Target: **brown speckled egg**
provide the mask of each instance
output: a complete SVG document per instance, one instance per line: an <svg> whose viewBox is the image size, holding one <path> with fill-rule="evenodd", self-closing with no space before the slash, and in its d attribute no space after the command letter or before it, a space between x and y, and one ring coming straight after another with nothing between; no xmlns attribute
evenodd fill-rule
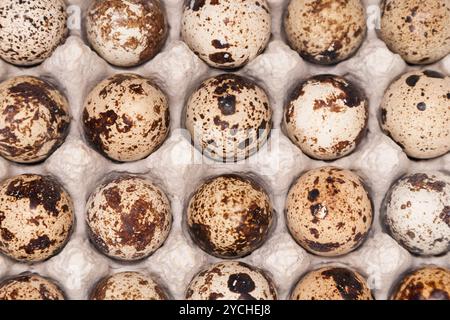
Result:
<svg viewBox="0 0 450 320"><path fill-rule="evenodd" d="M385 93L381 106L381 127L404 151L407 155L413 158L426 159L437 157L445 154L450 151L450 78L438 72L430 70L408 72L392 83Z"/></svg>
<svg viewBox="0 0 450 320"><path fill-rule="evenodd" d="M172 223L172 217L170 203L167 197L161 189L151 182L139 177L128 175L122 175L110 178L96 188L89 198L86 206L87 210L87 221L90 239L97 249L109 257L120 260L130 261L142 259L154 253L165 241L170 231Z"/></svg>
<svg viewBox="0 0 450 320"><path fill-rule="evenodd" d="M277 300L277 294L275 286L271 278L262 270L242 262L231 261L217 263L206 267L193 278L186 291L186 299L191 300Z"/></svg>
<svg viewBox="0 0 450 320"><path fill-rule="evenodd" d="M272 125L272 113L268 96L263 89L251 80L234 74L223 74L204 81L190 97L186 105L185 126L189 131L194 144L205 155L217 161L234 162L245 159L257 152L264 144L268 138Z"/></svg>
<svg viewBox="0 0 450 320"><path fill-rule="evenodd" d="M149 276L138 272L121 272L104 278L99 281L91 293L90 298L92 300L167 300L168 296L163 288Z"/></svg>
<svg viewBox="0 0 450 320"><path fill-rule="evenodd" d="M422 172L407 175L398 180L390 189L386 197L383 208L384 214L384 224L391 235L395 239L404 247L412 253L420 255L435 255L444 254L450 250L450 175L438 172Z"/></svg>
<svg viewBox="0 0 450 320"><path fill-rule="evenodd" d="M347 268L334 266L327 266L311 271L304 275L302 277L291 294L291 299L294 300L374 300L370 289L366 281L363 276L356 272Z"/></svg>
<svg viewBox="0 0 450 320"><path fill-rule="evenodd" d="M139 65L151 59L159 52L163 45L166 38L167 28L164 10L159 1L160 0L103 0L101 1L93 1L86 18L86 25L87 39L95 51L108 62L114 65L122 67L130 67Z"/></svg>
<svg viewBox="0 0 450 320"><path fill-rule="evenodd" d="M450 270L446 268L429 265L415 270L403 276L395 286L391 296L391 300L450 300Z"/></svg>
<svg viewBox="0 0 450 320"><path fill-rule="evenodd" d="M251 61L264 50L270 38L271 32L271 19L270 10L266 0L243 0L239 1L231 0L186 0L182 17L181 35L183 39L190 48L195 53L210 66L223 69L238 68Z"/></svg>
<svg viewBox="0 0 450 320"><path fill-rule="evenodd" d="M337 256L345 254L357 248L367 236L373 220L372 206L371 201L360 177L348 170L334 167L322 167L309 171L298 178L290 188L286 202L286 215L288 228L296 241L304 248L312 253L322 256Z"/></svg>
<svg viewBox="0 0 450 320"><path fill-rule="evenodd" d="M271 228L273 220L273 211L269 197L263 188L252 178L235 175L224 175L207 180L196 190L189 202L187 210L187 220L189 231L193 240L207 253L222 258L233 258L245 256L261 246L266 239Z"/></svg>
<svg viewBox="0 0 450 320"><path fill-rule="evenodd" d="M285 109L284 118L284 126L291 141L295 144L305 153L314 158L324 160L330 160L339 158L349 154L354 150L365 134L368 118L368 102L363 91L347 80L341 77L333 75L317 75L303 82L294 90Z"/></svg>
<svg viewBox="0 0 450 320"><path fill-rule="evenodd" d="M156 150L164 141L169 131L170 117L167 97L153 81L134 74L117 74L99 83L89 94L84 104L83 121L86 138L98 151L112 160L124 162L140 160L146 157Z"/></svg>
<svg viewBox="0 0 450 320"><path fill-rule="evenodd" d="M19 0L2 0L0 3L0 57L6 61L15 65L26 66L34 65L40 63L49 57L53 52L65 39L68 32L66 24L67 19L66 6L64 0L32 0L27 1Z"/></svg>
<svg viewBox="0 0 450 320"><path fill-rule="evenodd" d="M288 7L284 20L284 26L289 44L295 50L305 59L313 63L326 64L334 64L346 59L353 55L358 49L364 40L366 32L366 21L364 8L360 0L291 0Z"/></svg>
<svg viewBox="0 0 450 320"><path fill-rule="evenodd" d="M25 174L8 179L0 184L0 252L16 260L24 262L37 262L45 260L59 253L69 239L74 223L74 210L72 201L69 195L54 177L34 174Z"/></svg>
<svg viewBox="0 0 450 320"><path fill-rule="evenodd" d="M70 119L68 102L61 92L48 82L31 76L23 76L10 79L0 84L0 155L9 160L20 163L32 163L44 160L64 142L69 130Z"/></svg>
<svg viewBox="0 0 450 320"><path fill-rule="evenodd" d="M59 287L53 280L43 277L35 273L25 273L5 280L0 283L0 300L64 300L65 298L64 292Z"/></svg>
<svg viewBox="0 0 450 320"><path fill-rule="evenodd" d="M403 59L409 63L416 64L427 64L435 62L444 57L450 53L450 4L448 0L434 0L430 1L414 0L384 0L382 3L381 26L381 36L389 48L395 53L401 55Z"/></svg>

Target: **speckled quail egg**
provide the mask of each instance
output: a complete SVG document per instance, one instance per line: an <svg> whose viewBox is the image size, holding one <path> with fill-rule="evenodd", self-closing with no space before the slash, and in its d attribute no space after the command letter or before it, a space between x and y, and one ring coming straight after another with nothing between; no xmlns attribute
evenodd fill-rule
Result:
<svg viewBox="0 0 450 320"><path fill-rule="evenodd" d="M303 58L313 63L326 64L334 64L346 59L353 55L358 49L364 40L366 32L366 21L364 8L360 0L290 0L284 20L284 26L288 42L292 48L298 52Z"/></svg>
<svg viewBox="0 0 450 320"><path fill-rule="evenodd" d="M87 39L95 51L109 63L121 67L130 67L139 65L153 58L160 50L165 42L167 30L166 20L164 10L159 0L103 0L101 1L93 1L86 18L86 25Z"/></svg>
<svg viewBox="0 0 450 320"><path fill-rule="evenodd" d="M275 286L271 278L262 270L242 262L231 261L217 263L206 267L193 278L186 291L186 299L191 300L277 300L277 294Z"/></svg>
<svg viewBox="0 0 450 320"><path fill-rule="evenodd" d="M381 106L381 127L404 151L411 158L426 159L440 156L450 151L450 78L438 72L430 70L414 71L405 74L391 84L385 93Z"/></svg>
<svg viewBox="0 0 450 320"><path fill-rule="evenodd" d="M185 126L189 131L194 144L205 155L217 161L234 162L245 159L254 154L264 145L269 136L272 125L272 113L268 96L263 89L251 80L234 74L224 74L205 80L190 97L186 105Z"/></svg>
<svg viewBox="0 0 450 320"><path fill-rule="evenodd" d="M98 151L112 160L124 162L140 160L146 157L156 150L164 141L169 131L170 117L167 97L153 81L134 74L117 74L100 82L89 94L84 104L83 121L86 138Z"/></svg>
<svg viewBox="0 0 450 320"><path fill-rule="evenodd" d="M102 279L97 283L90 296L90 300L167 300L168 296L163 288L149 276L138 272L120 272Z"/></svg>
<svg viewBox="0 0 450 320"><path fill-rule="evenodd" d="M412 0L385 0L382 2L381 25L381 37L389 48L395 53L401 55L403 59L409 63L416 64L429 64L437 61L450 53L450 4L448 0L434 0L430 1Z"/></svg>
<svg viewBox="0 0 450 320"><path fill-rule="evenodd" d="M317 75L300 84L293 92L285 109L284 118L284 126L291 141L295 144L305 153L314 158L325 160L330 160L339 158L349 154L354 150L364 135L368 119L368 102L362 90L344 78L333 75Z"/></svg>
<svg viewBox="0 0 450 320"><path fill-rule="evenodd" d="M286 202L286 215L288 228L296 241L307 250L317 255L324 256L337 256L345 254L357 248L367 236L373 220L373 214L371 201L360 177L351 171L335 167L322 167L309 171L298 178L290 188Z"/></svg>
<svg viewBox="0 0 450 320"><path fill-rule="evenodd" d="M67 19L66 6L64 0L35 0L31 1L15 0L2 0L0 4L0 57L6 61L13 64L23 66L34 65L40 63L49 57L53 52L65 39L68 32L66 24Z"/></svg>
<svg viewBox="0 0 450 320"><path fill-rule="evenodd" d="M391 296L391 300L450 300L450 270L446 268L430 265L415 270L403 276L395 286Z"/></svg>
<svg viewBox="0 0 450 320"><path fill-rule="evenodd" d="M65 298L64 292L59 287L53 280L43 277L35 273L25 273L5 280L0 283L0 300L64 300Z"/></svg>
<svg viewBox="0 0 450 320"><path fill-rule="evenodd" d="M364 277L355 271L347 268L335 266L328 266L326 267L322 267L309 272L301 277L291 294L291 299L296 300L374 300L370 289Z"/></svg>
<svg viewBox="0 0 450 320"><path fill-rule="evenodd" d="M390 189L385 199L384 206L384 224L391 235L395 239L403 246L412 253L422 255L436 255L445 253L450 250L450 175L438 172L425 172L406 175L397 181Z"/></svg>
<svg viewBox="0 0 450 320"><path fill-rule="evenodd" d="M70 119L68 102L61 92L48 82L31 76L19 76L0 83L0 155L9 160L21 163L32 163L44 160L64 142L69 130Z"/></svg>
<svg viewBox="0 0 450 320"><path fill-rule="evenodd" d="M188 204L187 213L187 220L189 232L192 238L197 245L209 254L223 258L233 258L245 256L261 246L266 239L273 223L273 209L268 194L253 178L235 175L223 175L207 180L193 194Z"/></svg>
<svg viewBox="0 0 450 320"><path fill-rule="evenodd" d="M64 246L70 237L74 222L74 210L72 201L69 194L65 191L58 181L52 177L33 174L24 174L3 181L0 185L0 252L16 260L24 262L37 262L45 260L57 254Z"/></svg>
<svg viewBox="0 0 450 320"><path fill-rule="evenodd" d="M266 0L244 0L240 1L228 0L191 0L185 2L182 18L181 34L183 39L190 48L195 53L210 66L223 69L238 68L250 62L263 51L269 41L271 33L271 17L269 7Z"/></svg>
<svg viewBox="0 0 450 320"><path fill-rule="evenodd" d="M114 177L108 177L105 182L96 188L89 198L86 206L87 210L87 222L90 239L97 249L109 257L120 260L130 261L142 259L152 254L164 243L171 229L172 217L170 203L164 192L152 182L139 177L125 174Z"/></svg>

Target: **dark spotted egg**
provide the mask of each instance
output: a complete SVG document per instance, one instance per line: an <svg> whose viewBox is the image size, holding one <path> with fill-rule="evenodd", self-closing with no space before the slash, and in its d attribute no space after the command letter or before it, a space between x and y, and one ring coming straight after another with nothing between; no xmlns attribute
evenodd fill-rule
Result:
<svg viewBox="0 0 450 320"><path fill-rule="evenodd" d="M443 267L428 265L410 272L403 276L394 287L392 291L391 298L393 300L450 300L450 270Z"/></svg>
<svg viewBox="0 0 450 320"><path fill-rule="evenodd" d="M65 300L65 295L61 288L52 280L41 276L35 273L25 273L3 280L0 284L0 300Z"/></svg>
<svg viewBox="0 0 450 320"><path fill-rule="evenodd" d="M189 131L195 146L207 156L217 161L234 162L245 159L257 152L265 143L268 138L272 125L272 113L268 96L263 89L252 80L233 74L223 74L204 81L190 97L186 105L185 126Z"/></svg>
<svg viewBox="0 0 450 320"><path fill-rule="evenodd" d="M172 217L169 199L161 189L150 181L139 177L128 175L122 175L115 177L111 177L95 189L89 198L86 207L86 217L88 226L89 236L93 244L99 251L112 258L120 260L130 261L142 259L154 253L165 241L170 231L172 223Z"/></svg>
<svg viewBox="0 0 450 320"><path fill-rule="evenodd" d="M195 191L189 202L187 210L187 221L189 232L193 240L207 253L221 258L233 258L245 256L261 246L266 239L271 228L273 220L273 210L269 197L263 188L251 178L235 175L224 175L207 180Z"/></svg>
<svg viewBox="0 0 450 320"><path fill-rule="evenodd" d="M271 19L270 10L266 0L185 0L182 18L182 38L191 49L195 53L210 66L223 69L238 68L251 61L264 50L270 38L271 32Z"/></svg>
<svg viewBox="0 0 450 320"><path fill-rule="evenodd" d="M450 151L450 77L432 70L425 70L421 71L414 71L404 74L392 83L386 91L381 104L381 126L385 133L391 137L404 151L407 155L413 158L426 159L437 157L445 154Z"/></svg>
<svg viewBox="0 0 450 320"><path fill-rule="evenodd" d="M122 67L130 67L139 65L151 59L159 52L163 45L166 37L167 29L165 14L162 6L158 0L103 0L101 1L93 1L86 18L86 27L87 39L95 51L108 62L114 65Z"/></svg>
<svg viewBox="0 0 450 320"><path fill-rule="evenodd" d="M366 32L366 21L364 8L360 0L291 0L288 7L284 20L284 26L289 44L296 51L305 59L313 63L326 64L335 64L352 56L358 49L364 40Z"/></svg>
<svg viewBox="0 0 450 320"><path fill-rule="evenodd" d="M9 160L20 163L34 163L44 160L64 142L69 130L70 119L68 102L62 93L55 87L47 81L31 76L21 76L7 80L0 84L0 155Z"/></svg>
<svg viewBox="0 0 450 320"><path fill-rule="evenodd" d="M191 300L277 300L277 294L275 286L271 278L262 270L242 262L232 261L227 261L211 265L205 268L193 278L186 291L186 299Z"/></svg>
<svg viewBox="0 0 450 320"><path fill-rule="evenodd" d="M295 144L306 154L316 159L327 160L337 159L351 153L362 139L365 133L368 119L368 102L363 91L347 80L341 77L333 75L319 75L308 79L300 84L292 93L285 109L284 118L284 126L291 141Z"/></svg>
<svg viewBox="0 0 450 320"><path fill-rule="evenodd" d="M70 196L53 177L34 174L24 174L3 181L0 185L0 252L16 260L24 262L37 262L45 260L59 253L69 239L74 223L74 209Z"/></svg>
<svg viewBox="0 0 450 320"><path fill-rule="evenodd" d="M286 202L286 215L288 228L296 241L305 249L317 255L324 256L338 256L343 255L357 248L364 241L368 234L373 220L373 214L371 201L360 177L351 171L335 167L322 167L309 171L298 178L290 188Z"/></svg>
<svg viewBox="0 0 450 320"><path fill-rule="evenodd" d="M66 24L67 18L65 0L2 0L0 3L0 57L9 63L21 66L28 66L40 63L49 57L53 52L65 39L68 32Z"/></svg>
<svg viewBox="0 0 450 320"><path fill-rule="evenodd" d="M357 272L348 268L333 266L329 266L316 269L303 275L291 293L291 299L294 300L374 300L370 289L364 277Z"/></svg>
<svg viewBox="0 0 450 320"><path fill-rule="evenodd" d="M83 119L85 135L88 141L102 154L113 160L124 162L140 160L146 157L156 150L164 141L169 131L170 117L167 97L153 81L134 74L117 74L100 82L89 94L84 104Z"/></svg>

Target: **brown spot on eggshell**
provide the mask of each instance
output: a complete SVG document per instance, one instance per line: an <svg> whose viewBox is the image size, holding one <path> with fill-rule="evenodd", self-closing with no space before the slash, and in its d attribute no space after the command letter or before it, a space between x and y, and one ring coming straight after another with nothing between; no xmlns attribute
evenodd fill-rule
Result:
<svg viewBox="0 0 450 320"><path fill-rule="evenodd" d="M0 300L64 300L65 298L64 292L61 289L53 280L43 277L35 273L25 273L20 275L6 279L0 283Z"/></svg>

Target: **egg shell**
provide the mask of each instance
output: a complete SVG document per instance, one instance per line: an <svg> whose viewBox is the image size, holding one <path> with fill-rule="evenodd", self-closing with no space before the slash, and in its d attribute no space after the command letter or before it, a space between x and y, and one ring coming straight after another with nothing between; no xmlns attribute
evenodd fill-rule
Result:
<svg viewBox="0 0 450 320"><path fill-rule="evenodd" d="M65 300L64 292L59 287L53 280L40 276L39 274L27 272L17 276L3 280L0 284L0 300Z"/></svg>
<svg viewBox="0 0 450 320"><path fill-rule="evenodd" d="M314 254L322 256L337 256L346 254L360 246L367 236L373 220L373 213L371 201L360 177L351 171L335 167L321 167L307 172L298 178L290 188L286 202L286 217L289 230L294 239L304 248Z"/></svg>
<svg viewBox="0 0 450 320"><path fill-rule="evenodd" d="M450 250L450 176L446 174L438 172L421 172L407 175L398 180L390 189L386 197L384 207L384 223L392 237L413 254L424 255L435 255L444 254Z"/></svg>
<svg viewBox="0 0 450 320"><path fill-rule="evenodd" d="M327 266L313 270L302 276L291 294L291 299L294 300L374 300L370 289L364 277L357 272L348 268L333 266Z"/></svg>
<svg viewBox="0 0 450 320"><path fill-rule="evenodd" d="M271 33L271 18L269 5L266 0L243 0L239 1L229 0L186 0L182 16L181 36L191 50L210 66L223 69L228 69L241 67L251 61L264 50L269 41Z"/></svg>
<svg viewBox="0 0 450 320"><path fill-rule="evenodd" d="M272 112L269 99L265 91L252 80L233 74L223 74L206 80L196 89L187 102L185 116L185 125L189 132L195 146L207 156L217 161L234 162L245 159L254 154L262 147L268 138L272 125Z"/></svg>
<svg viewBox="0 0 450 320"><path fill-rule="evenodd" d="M102 279L97 283L90 296L90 300L167 300L168 297L164 289L149 276L138 272L120 272Z"/></svg>
<svg viewBox="0 0 450 320"><path fill-rule="evenodd" d="M444 57L450 53L450 4L448 0L435 0L431 1L411 0L383 0L381 8L381 36L390 50L400 55L407 62L413 64L429 64L437 61Z"/></svg>
<svg viewBox="0 0 450 320"><path fill-rule="evenodd" d="M38 262L46 260L60 252L70 237L74 223L74 210L72 201L69 195L54 177L34 174L24 174L7 179L0 184L0 252L16 260L23 262Z"/></svg>
<svg viewBox="0 0 450 320"><path fill-rule="evenodd" d="M391 300L450 300L450 270L443 267L429 265L412 271L403 276L395 286L392 291Z"/></svg>
<svg viewBox="0 0 450 320"><path fill-rule="evenodd" d="M186 291L186 300L277 300L277 294L275 286L271 278L262 270L242 262L231 261L217 263L206 267L193 278Z"/></svg>
<svg viewBox="0 0 450 320"><path fill-rule="evenodd" d="M70 120L68 101L58 89L47 81L31 76L21 76L6 80L0 84L0 155L9 160L20 163L34 163L44 160L58 148L64 141L69 131Z"/></svg>
<svg viewBox="0 0 450 320"><path fill-rule="evenodd" d="M100 153L113 160L123 162L136 161L144 158L151 154L163 143L167 136L170 128L170 113L167 97L153 81L134 74L117 74L100 82L89 94L85 101L82 119L86 138Z"/></svg>
<svg viewBox="0 0 450 320"><path fill-rule="evenodd" d="M139 65L153 58L160 50L165 42L167 30L166 19L164 9L158 0L104 0L100 1L93 1L86 18L86 27L87 39L95 51L108 62L113 65L123 67L130 67Z"/></svg>
<svg viewBox="0 0 450 320"><path fill-rule="evenodd" d="M190 235L196 244L209 254L223 258L233 258L245 256L261 246L267 238L273 222L273 209L268 194L253 178L235 175L223 175L206 180L193 194L188 204L187 213L187 222Z"/></svg>
<svg viewBox="0 0 450 320"><path fill-rule="evenodd" d="M284 27L288 42L293 50L297 51L303 58L311 62L321 64L335 64L352 56L358 49L364 40L366 33L366 21L364 8L360 0L290 0L284 20Z"/></svg>
<svg viewBox="0 0 450 320"><path fill-rule="evenodd" d="M66 6L64 0L35 0L31 1L15 0L2 0L0 4L0 58L12 64L20 66L29 66L38 64L47 59L60 44L65 41L68 30L66 25L67 19Z"/></svg>
<svg viewBox="0 0 450 320"><path fill-rule="evenodd" d="M382 129L401 147L408 156L419 159L428 159L443 155L450 151L450 77L432 70L406 72L391 84L385 93L380 107L381 115L380 120Z"/></svg>
<svg viewBox="0 0 450 320"><path fill-rule="evenodd" d="M86 216L90 238L95 247L101 252L110 257L118 260L131 261L142 259L154 253L165 241L170 231L172 223L172 217L170 203L164 192L152 182L139 177L125 174L114 177L108 177L105 182L98 186L89 198L86 207Z"/></svg>
<svg viewBox="0 0 450 320"><path fill-rule="evenodd" d="M300 84L292 93L286 106L284 114L284 127L289 138L305 153L311 157L323 160L333 160L349 154L353 151L365 135L368 118L368 102L363 91L347 80L341 77L333 75L319 75L308 79Z"/></svg>

